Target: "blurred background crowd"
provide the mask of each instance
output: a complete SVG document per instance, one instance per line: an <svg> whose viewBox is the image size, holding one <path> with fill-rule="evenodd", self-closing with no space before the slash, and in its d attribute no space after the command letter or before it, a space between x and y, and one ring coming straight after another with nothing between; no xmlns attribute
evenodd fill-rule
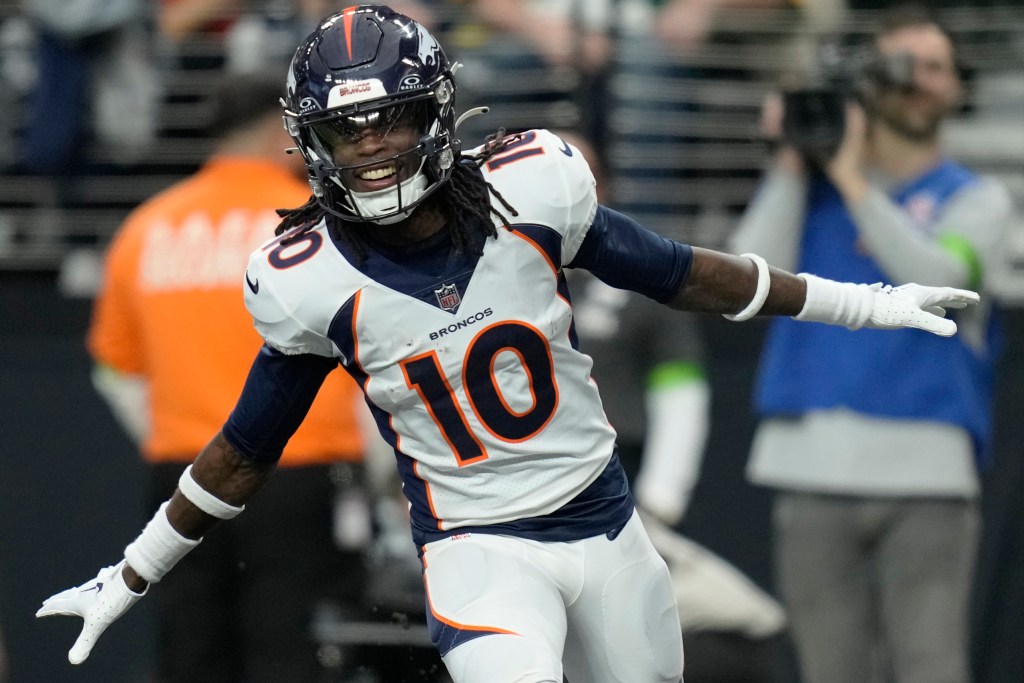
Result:
<svg viewBox="0 0 1024 683"><path fill-rule="evenodd" d="M95 565L112 561L151 512L151 469L137 453L146 433L133 433L131 411L120 410L95 369L111 361L87 341L109 246L132 210L228 151L226 134L255 123L224 109L224 82L270 76L283 83L292 50L321 17L342 8L322 0L5 0L0 3L0 534L0 678L1 682L202 680L162 675L158 606L144 601L129 618L113 627L85 667L69 668L63 651L77 625L38 625L31 617L41 599ZM850 90L866 69L862 51L892 1L862 0L413 0L388 3L428 26L458 63L458 111L486 104L491 112L469 119L459 130L466 149L496 129L554 128L589 154L604 202L673 239L716 249L730 249L785 133L769 121L780 90ZM749 483L746 470L757 421L753 400L758 359L769 325L688 316L666 323L643 302L580 277L572 281L583 348L593 355L625 461L640 462L652 434L683 463L636 482L660 548L679 573L681 616L688 639L687 682L802 681L773 566L773 489ZM944 154L1005 187L1011 215L985 267L984 294L1000 315L1005 337L995 361L991 457L978 474L980 518L969 622L971 673L978 683L1024 682L1024 204L1024 4L1010 0L927 2L954 37L963 92L940 134ZM298 628L315 662L314 672L265 680L382 683L445 681L424 629L418 570L386 452L366 433L338 463L318 462L331 485L297 483L280 495L292 501L315 489L333 543L346 558L345 581L325 587ZM194 339L173 349L179 365L210 350ZM275 619L275 588L252 597L266 608L251 619ZM245 557L234 560L239 581L248 581ZM254 145L254 127L230 145ZM664 417L682 429L644 427ZM175 391L205 392L200 379ZM883 674L878 683L901 683L896 674ZM108 346L125 341L114 328ZM301 186L287 202L304 202Z"/></svg>

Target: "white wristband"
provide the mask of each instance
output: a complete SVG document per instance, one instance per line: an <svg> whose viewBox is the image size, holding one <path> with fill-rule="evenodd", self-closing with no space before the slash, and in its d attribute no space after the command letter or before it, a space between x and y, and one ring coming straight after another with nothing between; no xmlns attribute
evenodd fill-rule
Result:
<svg viewBox="0 0 1024 683"><path fill-rule="evenodd" d="M768 265L764 259L757 254L746 253L740 255L753 261L758 271L757 287L753 298L745 308L736 314L722 314L725 318L731 321L742 322L754 317L760 310L766 301L770 288L770 275Z"/></svg>
<svg viewBox="0 0 1024 683"><path fill-rule="evenodd" d="M204 512L219 519L225 520L234 518L244 510L244 506L233 506L221 500L200 486L191 475L193 465L189 465L179 479L178 488L185 497Z"/></svg>
<svg viewBox="0 0 1024 683"><path fill-rule="evenodd" d="M143 578L151 583L156 583L183 557L200 543L202 539L192 540L183 536L172 527L165 513L169 501L163 503L140 535L125 549L124 556L130 566Z"/></svg>
<svg viewBox="0 0 1024 683"><path fill-rule="evenodd" d="M869 322L874 309L875 297L881 286L841 282L825 279L806 273L798 275L806 281L806 296L804 305L800 313L793 317L797 320L826 323L845 326L850 329L859 329Z"/></svg>

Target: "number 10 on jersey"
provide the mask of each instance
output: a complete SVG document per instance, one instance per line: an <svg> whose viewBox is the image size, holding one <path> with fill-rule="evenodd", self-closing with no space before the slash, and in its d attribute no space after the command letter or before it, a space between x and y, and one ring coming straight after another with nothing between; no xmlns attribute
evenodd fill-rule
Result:
<svg viewBox="0 0 1024 683"><path fill-rule="evenodd" d="M530 439L542 430L554 415L559 400L550 347L544 336L535 328L527 323L506 321L493 324L479 332L469 344L462 362L462 388L479 423L491 436L505 442L516 443ZM403 360L400 364L409 388L416 391L461 466L484 460L489 456L483 443L473 431L454 391L446 376L435 350ZM496 369L517 361L526 377L530 404L525 410L517 410L509 404L499 385ZM512 354L516 360L502 358L503 354Z"/></svg>

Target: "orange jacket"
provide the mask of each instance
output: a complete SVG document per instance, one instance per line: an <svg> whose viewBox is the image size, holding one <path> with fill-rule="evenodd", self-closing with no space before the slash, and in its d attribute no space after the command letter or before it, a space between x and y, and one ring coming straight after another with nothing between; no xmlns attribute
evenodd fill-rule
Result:
<svg viewBox="0 0 1024 683"><path fill-rule="evenodd" d="M262 343L245 308L241 290L248 253L272 236L279 219L272 209L298 206L309 197L309 188L274 163L253 159L222 156L211 159L199 172L150 199L131 214L114 239L108 252L103 289L96 301L86 344L95 361L146 379L149 389L151 429L141 449L151 462L190 461L224 423L241 390L251 364ZM328 376L305 421L286 447L281 466L361 459L362 448L355 413L358 390L353 380L339 368Z"/></svg>

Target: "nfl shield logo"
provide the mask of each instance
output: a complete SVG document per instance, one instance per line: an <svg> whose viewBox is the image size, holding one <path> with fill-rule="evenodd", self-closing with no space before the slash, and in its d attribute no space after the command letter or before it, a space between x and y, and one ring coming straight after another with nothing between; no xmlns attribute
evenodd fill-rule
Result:
<svg viewBox="0 0 1024 683"><path fill-rule="evenodd" d="M453 284L445 284L439 289L434 290L439 306L443 309L449 311L454 311L459 307L461 300L457 287Z"/></svg>

